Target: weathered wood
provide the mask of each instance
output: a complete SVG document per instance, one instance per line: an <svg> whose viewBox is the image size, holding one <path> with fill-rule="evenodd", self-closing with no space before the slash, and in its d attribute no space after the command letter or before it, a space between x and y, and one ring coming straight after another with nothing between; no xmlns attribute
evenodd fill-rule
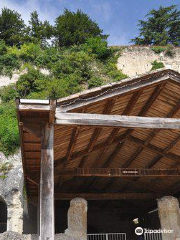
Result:
<svg viewBox="0 0 180 240"><path fill-rule="evenodd" d="M150 199L156 199L162 196L160 194L146 193L56 193L55 195L55 199L58 200L70 200L77 197L83 198L87 200L118 200L137 199L141 200Z"/></svg>
<svg viewBox="0 0 180 240"><path fill-rule="evenodd" d="M42 137L41 142L42 140L41 153L41 167L40 188L40 240L54 240L54 236L55 232L54 227L54 150L53 152L54 129L53 124L46 124L42 130Z"/></svg>
<svg viewBox="0 0 180 240"><path fill-rule="evenodd" d="M176 177L180 177L180 169L153 169L133 168L71 168L73 169L67 168L57 168L55 172L56 172L57 176L61 175L62 176L68 176L87 177Z"/></svg>
<svg viewBox="0 0 180 240"><path fill-rule="evenodd" d="M173 72L171 75L170 71L172 70L165 70L158 73L153 73L146 76L139 77L135 79L128 79L122 80L118 83L113 84L109 84L106 86L90 90L80 94L76 94L58 101L59 108L59 112L60 111L66 112L71 110L77 108L101 101L105 99L109 99L113 97L115 97L119 95L122 95L130 91L135 91L141 87L147 87L153 84L157 84L168 80L171 79L180 83L179 76L176 78L173 77ZM98 95L93 98L92 95L88 100L88 94L92 93L94 92ZM68 103L72 101L71 105ZM86 96L87 94L87 98L86 100ZM114 90L113 88L114 85Z"/></svg>
<svg viewBox="0 0 180 240"><path fill-rule="evenodd" d="M73 113L63 113L57 114L56 112L56 124L63 125L76 125L74 126L81 125L87 126L116 127L135 128L139 128L160 129L180 129L180 119L170 118L147 117L125 116L111 115L99 114L95 114Z"/></svg>
<svg viewBox="0 0 180 240"><path fill-rule="evenodd" d="M51 110L51 106L49 105L32 105L24 104L20 104L19 107L19 111L40 111L44 112L42 111L49 112Z"/></svg>
<svg viewBox="0 0 180 240"><path fill-rule="evenodd" d="M94 148L95 144L96 143L98 138L100 134L102 129L100 128L95 128L95 129L88 145L86 151L87 149L87 152L93 151L91 150ZM103 114L110 114L113 107L116 101L115 97L114 99L110 100L107 101L103 110ZM79 167L83 167L88 157L87 155L83 157L79 165Z"/></svg>
<svg viewBox="0 0 180 240"><path fill-rule="evenodd" d="M120 146L123 141L124 143L126 139L131 141L135 143L141 147L146 148L162 156L170 159L174 161L179 161L180 163L180 158L179 156L172 153L166 153L161 149L151 144L146 145L146 140L145 142L128 134L129 135L123 134L123 135L114 139L113 140L112 142L108 144L108 142L98 144L89 152L87 152L85 148L85 150L78 151L72 154L71 159L76 159L80 157L87 156L92 153L98 150L102 150L105 148L113 146L111 145L120 142L122 142L119 144ZM63 162L67 159L63 158L61 158L57 160L56 164L58 165L58 162ZM104 165L104 167L107 167L109 165ZM116 147L119 148L119 146ZM110 160L109 157L108 159ZM78 166L81 167L83 166Z"/></svg>

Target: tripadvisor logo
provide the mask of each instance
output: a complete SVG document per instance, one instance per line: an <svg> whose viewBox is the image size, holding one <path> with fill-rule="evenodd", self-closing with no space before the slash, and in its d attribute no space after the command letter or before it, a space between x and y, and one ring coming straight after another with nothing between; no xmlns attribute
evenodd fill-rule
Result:
<svg viewBox="0 0 180 240"><path fill-rule="evenodd" d="M138 235L142 235L143 233L143 228L139 227L138 226L135 230L135 234Z"/></svg>
<svg viewBox="0 0 180 240"><path fill-rule="evenodd" d="M135 230L135 234L138 235L142 235L143 233L146 234L159 234L165 233L168 234L166 233L171 234L173 233L173 230L163 229L154 230L150 229L145 229L147 228L144 229L140 227L137 227Z"/></svg>

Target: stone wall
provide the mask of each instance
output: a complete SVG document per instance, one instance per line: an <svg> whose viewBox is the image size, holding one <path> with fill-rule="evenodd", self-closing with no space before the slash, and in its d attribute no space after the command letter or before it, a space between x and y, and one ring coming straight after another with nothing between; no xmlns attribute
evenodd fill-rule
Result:
<svg viewBox="0 0 180 240"><path fill-rule="evenodd" d="M138 46L127 46L129 47L125 47L120 57L119 57L117 65L118 69L122 70L123 73L129 75L127 76L132 77L140 74L144 74L150 71L152 67L152 62L156 60L159 62L163 62L165 66L165 68L174 70L180 72L180 48L174 48L173 51L175 53L173 57L170 57L166 56L165 52L158 54L155 53L150 47Z"/></svg>

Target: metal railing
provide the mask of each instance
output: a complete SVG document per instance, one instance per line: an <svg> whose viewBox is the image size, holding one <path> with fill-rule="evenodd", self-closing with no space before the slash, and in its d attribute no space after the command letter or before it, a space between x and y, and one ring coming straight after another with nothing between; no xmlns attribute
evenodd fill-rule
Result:
<svg viewBox="0 0 180 240"><path fill-rule="evenodd" d="M144 233L144 240L162 240L162 236L161 233Z"/></svg>
<svg viewBox="0 0 180 240"><path fill-rule="evenodd" d="M87 237L88 240L126 240L126 233L103 233L99 234L88 234Z"/></svg>

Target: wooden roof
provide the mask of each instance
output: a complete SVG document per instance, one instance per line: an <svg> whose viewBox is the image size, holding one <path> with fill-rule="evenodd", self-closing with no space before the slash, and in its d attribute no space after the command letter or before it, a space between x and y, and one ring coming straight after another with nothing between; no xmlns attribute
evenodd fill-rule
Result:
<svg viewBox="0 0 180 240"><path fill-rule="evenodd" d="M79 126L59 125L55 124L54 129L54 150L55 172L55 191L60 200L64 193L69 193L69 197L73 196L73 193L106 193L111 194L118 193L156 193L164 195L170 194L173 195L180 191L180 181L179 177L136 177L126 178L104 177L89 177L65 175L60 174L63 168L68 168L72 169L79 168L124 168L167 169L178 168L180 165L180 137L179 130L157 129L126 128L122 127L118 128L109 127ZM180 74L171 70L162 70L135 78L121 81L73 95L69 97L57 100L56 108L56 112L88 113L95 114L118 115L172 118L180 118ZM41 142L39 137L29 130L28 124L33 124L37 119L41 123L49 119L53 111L48 101L28 103L20 100L18 111L18 115L20 126L21 146L26 184L28 192L28 196L37 196L40 171ZM26 109L31 109L31 105L38 106L36 110L26 111ZM46 109L40 109L39 105L46 106Z"/></svg>

